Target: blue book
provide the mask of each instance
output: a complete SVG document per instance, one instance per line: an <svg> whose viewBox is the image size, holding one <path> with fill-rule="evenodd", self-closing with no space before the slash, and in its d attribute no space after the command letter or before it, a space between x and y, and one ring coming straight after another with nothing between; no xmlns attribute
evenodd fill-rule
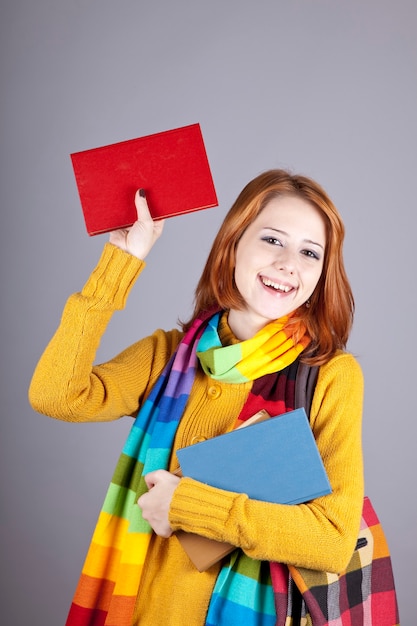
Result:
<svg viewBox="0 0 417 626"><path fill-rule="evenodd" d="M176 452L181 467L182 475L224 490L247 494L250 498L267 502L286 504L298 504L331 493L331 487L306 414L304 409L300 408L290 412L256 423L181 449Z"/></svg>

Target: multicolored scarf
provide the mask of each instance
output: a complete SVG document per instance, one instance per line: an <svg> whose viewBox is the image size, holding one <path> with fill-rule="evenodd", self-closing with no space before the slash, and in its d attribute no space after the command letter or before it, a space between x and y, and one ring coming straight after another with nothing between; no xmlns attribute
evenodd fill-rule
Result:
<svg viewBox="0 0 417 626"><path fill-rule="evenodd" d="M188 401L199 359L211 377L230 382L255 381L238 421L244 421L261 407L276 414L293 408L296 359L310 341L303 327L288 324L288 316L269 324L250 340L223 348L217 332L220 313L211 313L196 320L179 345L137 416L118 462L101 511L68 617L66 626L131 626L143 566L152 533L151 526L143 520L136 501L147 489L143 476L156 469L167 468L177 427ZM269 564L254 561L237 550L228 564L221 571L214 590L206 625L261 624L275 624L276 616ZM293 371L282 378L272 374L285 368Z"/></svg>

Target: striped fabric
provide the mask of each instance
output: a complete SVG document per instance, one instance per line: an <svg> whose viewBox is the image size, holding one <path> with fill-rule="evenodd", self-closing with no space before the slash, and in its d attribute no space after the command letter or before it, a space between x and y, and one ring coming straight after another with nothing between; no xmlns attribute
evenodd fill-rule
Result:
<svg viewBox="0 0 417 626"><path fill-rule="evenodd" d="M215 314L206 336L207 314L205 319L197 319L186 335L141 409L128 437L112 479L91 542L67 620L66 626L131 626L142 570L152 532L151 526L141 517L141 512L136 503L139 496L147 490L143 476L154 469L167 468L175 433L191 391L197 365L197 350L201 353L214 348L212 352L217 376L230 382L253 376L263 377L270 358L278 359L273 369L277 370L293 362L308 340L304 335L299 347L286 337L284 326L287 320L279 327L274 323L262 331L262 342L255 336L252 346L256 358L250 358L250 340L245 343L243 358L246 362L243 372L239 372L240 359L235 349L233 359L226 357L226 368L222 363L217 332L219 314ZM264 582L259 583L252 561L237 550L233 562L220 576L213 597L213 610L220 606L222 615L229 615L223 600L230 598L232 612L237 615L236 604L246 613L243 622L215 621L216 625L225 624L264 624L263 617L273 620L274 597L268 573L262 574ZM276 393L275 384L276 376L265 376L272 383L265 384L262 378L255 381L247 405L259 403L268 410L268 395ZM257 592L247 607L243 601L240 580ZM284 405L273 402L275 415L285 409ZM251 409L245 414L246 407L240 419L245 419L256 411ZM270 357L264 359L262 343ZM274 351L274 337L278 337L277 346ZM250 613L256 621L249 619Z"/></svg>
<svg viewBox="0 0 417 626"><path fill-rule="evenodd" d="M211 601L205 626L231 626L235 625L254 626L275 626L277 620L269 563L264 561L256 561L243 554L240 550L236 550L233 554L228 565L223 567L218 577Z"/></svg>
<svg viewBox="0 0 417 626"><path fill-rule="evenodd" d="M203 369L207 375L216 380L226 380L233 383L243 383L267 374L280 371L295 360L308 344L310 340L302 325L298 325L296 330L298 337L296 344L286 328L290 318L286 316L270 323L263 328L252 338L223 348L217 331L220 314L216 314L208 323L207 328L198 347L198 356Z"/></svg>
<svg viewBox="0 0 417 626"><path fill-rule="evenodd" d="M143 476L153 470L167 467L173 439L193 383L196 364L196 343L203 330L200 320L187 334L156 384L134 423L120 457L99 516L67 620L66 626L131 626L136 598L143 566L152 532L151 526L141 517L141 512L136 503L139 496L147 491Z"/></svg>
<svg viewBox="0 0 417 626"><path fill-rule="evenodd" d="M271 579L270 563L251 559L237 548L232 554L229 561L225 563L217 579L208 611L206 626L283 626L287 626L286 618L287 614L289 574L286 565L276 564L275 579ZM295 382L299 364L298 359L278 373L268 374L255 380L248 398L237 420L237 426L263 407L273 416L295 409ZM282 592L281 603L278 614L274 591L277 584ZM278 583L277 568L280 568L280 579Z"/></svg>

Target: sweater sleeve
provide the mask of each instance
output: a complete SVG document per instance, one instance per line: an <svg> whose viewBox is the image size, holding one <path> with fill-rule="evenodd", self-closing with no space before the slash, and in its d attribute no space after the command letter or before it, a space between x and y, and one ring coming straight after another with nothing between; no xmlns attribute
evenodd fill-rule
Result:
<svg viewBox="0 0 417 626"><path fill-rule="evenodd" d="M155 381L180 339L180 332L175 330L169 332L157 331L151 336L135 343L113 359L103 364L94 365L95 356L101 339L114 312L123 309L132 287L146 263L108 243L104 247L100 260L80 293L73 294L67 301L57 330L36 366L29 389L29 402L36 411L62 420L79 422L113 420L125 415L134 415L137 411L141 401Z"/></svg>
<svg viewBox="0 0 417 626"><path fill-rule="evenodd" d="M361 432L361 425L363 394L363 381L361 369L354 358L347 354L339 354L326 365L321 367L311 410L310 421L332 488L331 494L301 505L284 505L267 503L249 499L246 495L223 491L187 478L182 479L174 494L170 511L170 523L174 530L181 529L232 544L242 548L245 553L255 559L276 561L310 569L339 572L345 568L353 552L359 528L363 498L363 474Z"/></svg>

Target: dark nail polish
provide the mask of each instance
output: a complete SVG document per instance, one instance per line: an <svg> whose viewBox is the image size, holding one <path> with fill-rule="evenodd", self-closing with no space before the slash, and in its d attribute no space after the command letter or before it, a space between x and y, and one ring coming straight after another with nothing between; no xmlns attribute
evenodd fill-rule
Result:
<svg viewBox="0 0 417 626"><path fill-rule="evenodd" d="M146 197L146 193L144 189L142 188L140 189L139 190L139 195L144 198Z"/></svg>

